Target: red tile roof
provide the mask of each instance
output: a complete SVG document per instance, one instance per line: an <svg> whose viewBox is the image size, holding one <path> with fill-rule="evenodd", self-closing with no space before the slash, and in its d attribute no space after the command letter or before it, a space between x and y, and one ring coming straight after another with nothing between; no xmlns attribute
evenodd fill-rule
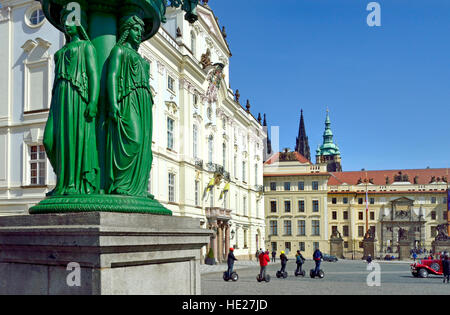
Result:
<svg viewBox="0 0 450 315"><path fill-rule="evenodd" d="M279 160L282 162L283 161L297 161L303 164L312 164L308 159L301 154L295 151L293 152L280 152L275 154L263 164L270 165L274 163Z"/></svg>
<svg viewBox="0 0 450 315"><path fill-rule="evenodd" d="M400 171L402 175L407 175L410 183L414 184L414 179L417 175L417 184L422 185L429 184L433 176L437 180L439 177L441 182L443 177L449 178L448 174L449 170L447 169L417 169L413 170L391 170L369 171L341 172L332 172L328 182L328 186L337 186L345 183L351 185L357 185L359 180L373 179L373 185L386 185L386 177L389 177L389 184L394 183L394 176L397 176Z"/></svg>

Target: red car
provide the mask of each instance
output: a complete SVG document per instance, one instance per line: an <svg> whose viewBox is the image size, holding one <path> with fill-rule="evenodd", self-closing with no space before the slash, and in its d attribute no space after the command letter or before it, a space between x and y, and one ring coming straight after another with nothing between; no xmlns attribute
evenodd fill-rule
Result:
<svg viewBox="0 0 450 315"><path fill-rule="evenodd" d="M443 270L442 261L438 259L431 260L429 259L425 259L411 265L411 270L413 277L427 278L430 274L433 275L437 275L442 276L443 274Z"/></svg>

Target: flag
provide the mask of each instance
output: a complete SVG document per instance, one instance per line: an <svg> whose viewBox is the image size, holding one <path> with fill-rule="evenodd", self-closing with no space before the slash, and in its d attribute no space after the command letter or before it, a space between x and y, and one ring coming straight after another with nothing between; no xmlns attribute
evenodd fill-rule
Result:
<svg viewBox="0 0 450 315"><path fill-rule="evenodd" d="M209 183L206 189L206 191L207 193L211 191L210 190L215 186L215 178L212 178Z"/></svg>
<svg viewBox="0 0 450 315"><path fill-rule="evenodd" d="M224 188L222 192L221 191L220 200L223 199L223 198L225 194L225 193L229 192L230 188L230 183L227 183Z"/></svg>

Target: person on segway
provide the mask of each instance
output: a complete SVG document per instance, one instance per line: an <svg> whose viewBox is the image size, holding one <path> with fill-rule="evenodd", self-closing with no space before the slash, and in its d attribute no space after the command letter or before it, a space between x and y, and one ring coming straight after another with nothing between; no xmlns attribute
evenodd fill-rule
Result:
<svg viewBox="0 0 450 315"><path fill-rule="evenodd" d="M264 281L265 278L266 280L266 268L269 262L270 262L270 258L268 252L266 252L262 251L259 256L260 268L260 279Z"/></svg>
<svg viewBox="0 0 450 315"><path fill-rule="evenodd" d="M297 268L295 272L295 275L301 275L305 273L302 270L302 266L305 261L305 259L302 255L300 251L301 250L297 250L296 259Z"/></svg>
<svg viewBox="0 0 450 315"><path fill-rule="evenodd" d="M281 269L278 273L278 274L280 277L283 276L285 278L286 271L285 271L288 259L284 251L281 251L280 257L281 265Z"/></svg>
<svg viewBox="0 0 450 315"><path fill-rule="evenodd" d="M313 259L315 263L315 267L314 271L315 275L318 275L320 270L321 261L323 258L323 256L319 248L316 248L316 249L313 255Z"/></svg>
<svg viewBox="0 0 450 315"><path fill-rule="evenodd" d="M227 269L228 278L231 278L231 276L233 272L234 262L238 260L234 255L234 248L230 248L227 260L228 270Z"/></svg>

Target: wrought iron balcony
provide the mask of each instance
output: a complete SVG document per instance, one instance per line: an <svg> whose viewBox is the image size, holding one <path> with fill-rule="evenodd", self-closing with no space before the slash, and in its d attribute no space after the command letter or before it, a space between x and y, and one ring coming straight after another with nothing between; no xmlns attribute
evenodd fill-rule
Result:
<svg viewBox="0 0 450 315"><path fill-rule="evenodd" d="M198 158L195 158L195 166L198 168L203 169L203 160Z"/></svg>
<svg viewBox="0 0 450 315"><path fill-rule="evenodd" d="M213 172L217 175L225 176L224 175L225 171L223 166L213 163L207 163L206 167L207 171L212 172Z"/></svg>

